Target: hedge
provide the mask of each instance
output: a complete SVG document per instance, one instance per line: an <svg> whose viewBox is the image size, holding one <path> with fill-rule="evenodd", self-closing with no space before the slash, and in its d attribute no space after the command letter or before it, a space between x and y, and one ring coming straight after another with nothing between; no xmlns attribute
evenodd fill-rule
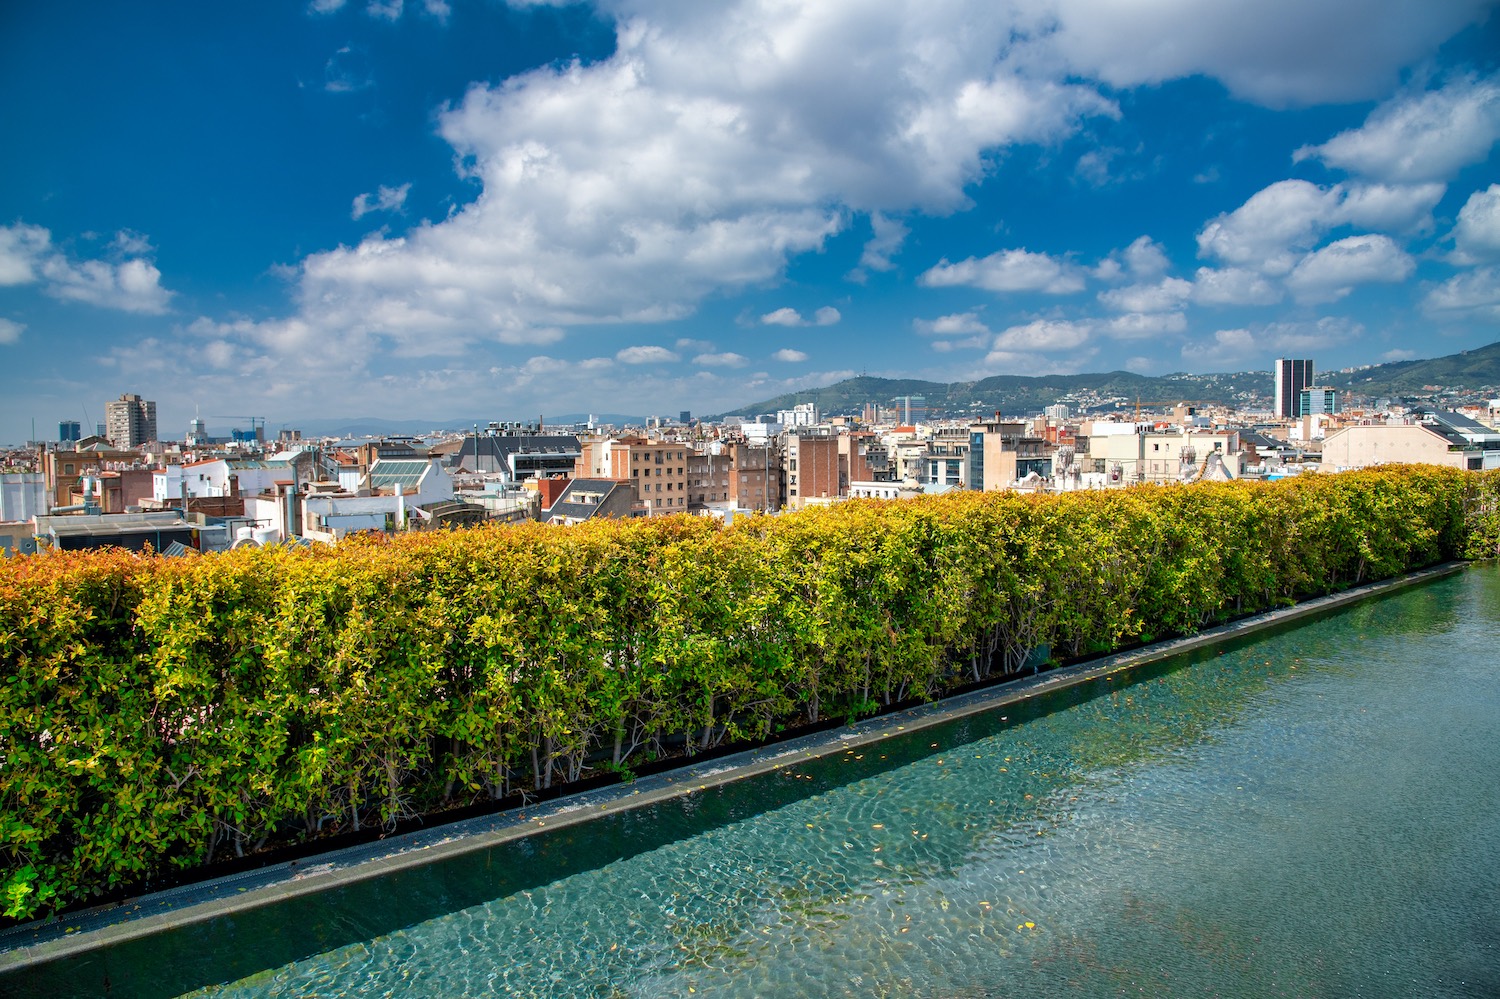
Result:
<svg viewBox="0 0 1500 999"><path fill-rule="evenodd" d="M687 517L589 524L567 529L527 525L347 541L335 547L251 549L177 560L113 550L14 557L0 566L0 853L5 916L20 920L262 848L394 825L403 819L549 787L819 721L847 719L1032 667L1040 655L1066 659L1159 638L1452 558L1494 556L1500 549L1500 475L1413 466L1296 479L1037 496L969 493L907 502L856 501L794 515L740 519L731 527Z"/></svg>

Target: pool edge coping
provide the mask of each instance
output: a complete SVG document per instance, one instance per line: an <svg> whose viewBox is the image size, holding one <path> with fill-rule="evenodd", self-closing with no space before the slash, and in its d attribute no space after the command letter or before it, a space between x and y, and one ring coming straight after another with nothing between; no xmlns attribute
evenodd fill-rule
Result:
<svg viewBox="0 0 1500 999"><path fill-rule="evenodd" d="M160 933L413 868L691 794L1009 705L1044 694L1111 676L1247 634L1459 572L1471 563L1450 562L1258 614L1196 633L1066 666L824 731L646 777L503 812L463 820L305 858L144 895L117 904L0 932L0 976ZM30 943L8 943L29 936Z"/></svg>

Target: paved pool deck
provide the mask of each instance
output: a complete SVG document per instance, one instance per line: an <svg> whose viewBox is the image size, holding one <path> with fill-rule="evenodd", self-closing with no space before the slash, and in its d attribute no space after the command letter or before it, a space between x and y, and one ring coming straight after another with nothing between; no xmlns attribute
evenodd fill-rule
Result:
<svg viewBox="0 0 1500 999"><path fill-rule="evenodd" d="M1008 705L1046 693L1133 670L1138 667L1461 571L1467 563L1449 563L1271 611L1184 637L1129 650L794 739L635 780L482 817L454 822L328 853L180 887L0 932L0 975L112 945L410 868L686 795Z"/></svg>

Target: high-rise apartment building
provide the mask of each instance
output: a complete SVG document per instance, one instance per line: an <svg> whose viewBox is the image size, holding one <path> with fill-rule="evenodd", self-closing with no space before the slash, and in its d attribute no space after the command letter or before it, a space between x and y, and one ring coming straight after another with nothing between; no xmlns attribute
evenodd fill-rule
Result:
<svg viewBox="0 0 1500 999"><path fill-rule="evenodd" d="M1312 359L1276 359L1273 371L1275 385L1273 402L1276 416L1284 418L1296 418L1301 416L1301 391L1314 383L1314 363Z"/></svg>
<svg viewBox="0 0 1500 999"><path fill-rule="evenodd" d="M117 448L133 448L142 444L158 440L157 429L156 402L142 399L139 395L124 394L117 400L111 400L105 404L105 435Z"/></svg>

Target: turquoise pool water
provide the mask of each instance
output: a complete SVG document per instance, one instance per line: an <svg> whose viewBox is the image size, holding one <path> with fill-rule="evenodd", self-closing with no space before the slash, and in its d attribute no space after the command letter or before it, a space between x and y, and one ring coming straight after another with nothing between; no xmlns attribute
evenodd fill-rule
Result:
<svg viewBox="0 0 1500 999"><path fill-rule="evenodd" d="M1130 681L1103 681L987 715L495 850L101 953L46 972L48 991L70 979L91 995L104 975L115 994L172 994L203 986L203 996L1004 996L1097 995L1488 996L1500 994L1500 566L1489 565L1140 672Z"/></svg>

